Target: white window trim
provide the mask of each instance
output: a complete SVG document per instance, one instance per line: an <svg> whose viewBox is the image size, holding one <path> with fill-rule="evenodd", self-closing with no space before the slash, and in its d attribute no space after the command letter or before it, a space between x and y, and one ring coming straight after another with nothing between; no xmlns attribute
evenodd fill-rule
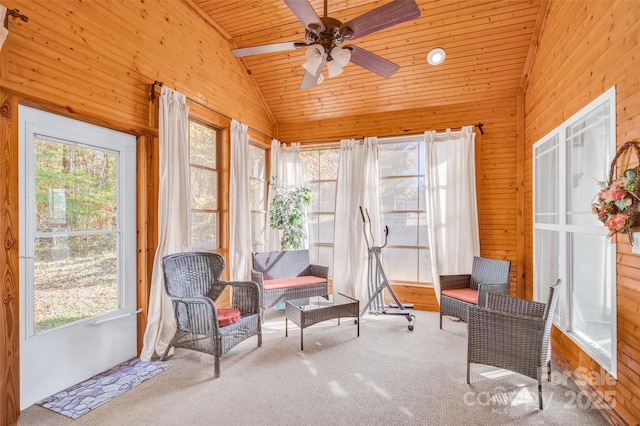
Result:
<svg viewBox="0 0 640 426"><path fill-rule="evenodd" d="M617 377L617 323L616 256L615 239L611 240L610 260L611 298L612 302L611 313L611 354L610 358L590 345L575 332L571 331L571 284L567 267L569 263L568 242L570 231L577 231L582 234L607 235L609 230L603 226L567 225L566 220L566 163L567 159L566 146L566 128L608 100L610 107L610 134L612 138L609 154L609 160L615 155L616 139L616 105L615 86L612 87L539 140L533 146L533 208L532 212L533 222L533 253L535 270L536 241L535 234L536 229L554 230L559 232L559 253L561 259L559 263L559 277L565 285L559 299L558 308L559 314L553 323L579 347L614 377ZM559 139L559 209L559 224L538 224L534 221L536 217L535 192L536 173L535 162L535 148L557 135ZM542 284L534 275L534 299L546 302L547 295L540 294L544 291Z"/></svg>

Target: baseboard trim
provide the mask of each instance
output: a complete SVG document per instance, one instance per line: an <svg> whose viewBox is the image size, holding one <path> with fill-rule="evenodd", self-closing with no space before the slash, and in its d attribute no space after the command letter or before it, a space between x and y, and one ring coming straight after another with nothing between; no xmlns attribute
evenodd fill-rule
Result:
<svg viewBox="0 0 640 426"><path fill-rule="evenodd" d="M621 417L619 413L602 397L601 393L590 384L587 379L577 372L573 365L566 359L561 359L556 356L553 356L554 359L563 370L564 371L569 374L576 384L590 399L603 416L614 426L631 426L625 419Z"/></svg>

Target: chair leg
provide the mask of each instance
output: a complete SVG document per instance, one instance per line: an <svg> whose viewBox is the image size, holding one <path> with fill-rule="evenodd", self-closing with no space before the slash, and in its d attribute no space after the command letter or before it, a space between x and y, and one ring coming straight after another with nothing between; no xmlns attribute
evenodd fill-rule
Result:
<svg viewBox="0 0 640 426"><path fill-rule="evenodd" d="M539 409L542 410L543 410L543 404L542 391L542 387L541 380L538 380L538 387L539 405Z"/></svg>
<svg viewBox="0 0 640 426"><path fill-rule="evenodd" d="M216 355L214 355L214 378L218 378L220 375L220 357Z"/></svg>
<svg viewBox="0 0 640 426"><path fill-rule="evenodd" d="M470 362L467 362L467 366L466 381L467 384L470 384Z"/></svg>
<svg viewBox="0 0 640 426"><path fill-rule="evenodd" d="M172 346L170 343L165 350L163 354L160 358L163 362L165 360L168 355L169 352L172 347Z"/></svg>
<svg viewBox="0 0 640 426"><path fill-rule="evenodd" d="M551 381L551 360L547 361L547 373L548 381Z"/></svg>
<svg viewBox="0 0 640 426"><path fill-rule="evenodd" d="M442 314L440 314L439 319L439 328L442 329Z"/></svg>

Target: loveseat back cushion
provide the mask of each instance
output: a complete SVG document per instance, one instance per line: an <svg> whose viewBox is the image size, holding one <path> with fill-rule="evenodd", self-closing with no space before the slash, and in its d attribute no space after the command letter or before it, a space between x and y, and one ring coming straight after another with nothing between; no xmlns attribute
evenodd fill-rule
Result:
<svg viewBox="0 0 640 426"><path fill-rule="evenodd" d="M263 273L263 280L269 280L301 276L310 275L310 259L308 250L291 250L287 251L253 252L252 257L254 270Z"/></svg>
<svg viewBox="0 0 640 426"><path fill-rule="evenodd" d="M472 304L477 304L478 296L478 291L470 288L462 288L458 289L450 289L442 291L442 295L466 302Z"/></svg>
<svg viewBox="0 0 640 426"><path fill-rule="evenodd" d="M328 279L314 276L299 276L297 277L283 278L279 279L269 280L265 280L263 283L265 291L271 290L301 286L316 284L326 283Z"/></svg>

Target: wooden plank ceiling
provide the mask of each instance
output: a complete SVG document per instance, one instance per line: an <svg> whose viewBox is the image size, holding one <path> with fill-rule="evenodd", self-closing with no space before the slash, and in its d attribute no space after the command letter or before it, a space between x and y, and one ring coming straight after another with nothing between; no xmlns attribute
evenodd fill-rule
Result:
<svg viewBox="0 0 640 426"><path fill-rule="evenodd" d="M305 70L301 66L305 61L304 49L249 56L241 58L257 84L277 124L312 121L339 116L347 116L432 107L516 96L518 87L521 82L530 50L534 47L534 31L543 0L416 0L422 15L418 19L400 24L345 43L355 44L399 65L401 69L390 78L385 79L352 63L348 64L341 75L326 80L313 89L298 89ZM199 8L238 47L244 47L279 42L304 40L305 28L282 0L187 0L195 9ZM342 0L327 0L328 16L345 22L390 1ZM430 66L426 60L427 53L436 46L446 50L446 61L438 66ZM309 0L319 17L324 15L324 0Z"/></svg>

